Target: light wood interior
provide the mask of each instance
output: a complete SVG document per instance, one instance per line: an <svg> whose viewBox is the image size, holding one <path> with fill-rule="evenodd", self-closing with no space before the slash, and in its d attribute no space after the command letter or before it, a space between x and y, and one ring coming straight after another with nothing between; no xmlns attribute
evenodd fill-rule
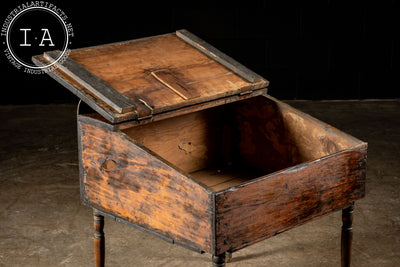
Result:
<svg viewBox="0 0 400 267"><path fill-rule="evenodd" d="M321 122L274 99L261 96L246 100L151 123L122 130L129 136L171 163L184 172L189 174L203 184L217 191L241 184L252 179L299 164L326 156L356 145L358 141L332 127Z"/></svg>

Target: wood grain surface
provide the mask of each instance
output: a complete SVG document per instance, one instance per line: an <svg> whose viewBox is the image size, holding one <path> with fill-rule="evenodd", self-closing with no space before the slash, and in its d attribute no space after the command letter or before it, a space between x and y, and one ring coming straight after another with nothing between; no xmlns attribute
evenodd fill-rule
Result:
<svg viewBox="0 0 400 267"><path fill-rule="evenodd" d="M161 234L187 246L204 251L211 251L211 198L208 190L194 182L137 143L121 132L113 132L94 125L87 124L80 121L80 139L82 143L83 189L83 202L99 210L121 218L145 228ZM101 167L106 160L114 160L117 167L112 171L107 171Z"/></svg>
<svg viewBox="0 0 400 267"><path fill-rule="evenodd" d="M216 194L216 253L237 250L329 213L346 207L353 201L363 197L365 192L365 178L366 144L361 144L357 147L336 153L315 161L302 164L261 178L247 184L225 190Z"/></svg>
<svg viewBox="0 0 400 267"><path fill-rule="evenodd" d="M112 44L99 47L75 50L71 52L70 57L134 102L138 107L138 112L142 118L142 112L146 112L147 106L151 107L153 113L158 113L173 109L230 95L238 94L243 87L251 87L252 83L245 80L225 67L183 41L174 34L170 34L151 38L136 40L120 44ZM150 74L158 71L172 72L183 87L193 88L200 96L185 99L174 92L167 86ZM189 90L186 94L193 95Z"/></svg>
<svg viewBox="0 0 400 267"><path fill-rule="evenodd" d="M139 118L143 118L153 115L201 103L239 94L253 90L265 89L268 84L263 78L252 82L247 81L231 70L208 56L172 33L170 34L99 46L72 50L67 59L66 66L61 65L55 72L47 73L57 80L113 123ZM101 81L101 86L88 86L88 80L68 68L68 62L76 62L79 67L84 70L82 76L91 76L90 81ZM34 62L39 66L47 65L50 59L39 55L33 58ZM110 94L115 100L105 98L102 91L111 91L116 93ZM121 99L127 100L130 105L122 105ZM136 112L131 112L134 106Z"/></svg>
<svg viewBox="0 0 400 267"><path fill-rule="evenodd" d="M84 202L97 209L165 236L190 247L218 255L228 251L232 252L327 214L344 208L365 194L365 171L367 144L295 109L269 96L259 96L240 101L136 126L130 122L123 123L118 129L92 116L79 116L82 147Z"/></svg>

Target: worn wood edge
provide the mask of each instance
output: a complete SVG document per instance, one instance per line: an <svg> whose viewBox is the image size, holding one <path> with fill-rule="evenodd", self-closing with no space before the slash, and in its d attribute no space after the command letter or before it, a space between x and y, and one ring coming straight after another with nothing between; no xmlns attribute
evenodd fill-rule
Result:
<svg viewBox="0 0 400 267"><path fill-rule="evenodd" d="M171 110L167 112L155 114L150 118L142 120L136 121L138 120L132 121L126 121L115 125L116 129L120 129L121 130L133 127L135 126L147 124L155 121L159 121L177 116L185 115L186 114L203 110L210 108L219 106L247 99L258 96L267 94L267 89L261 90L254 91L248 94L242 95L231 95L224 98L220 98L184 107L177 109Z"/></svg>
<svg viewBox="0 0 400 267"><path fill-rule="evenodd" d="M335 127L316 118L300 110L293 107L288 104L281 101L269 95L264 95L266 98L279 104L279 107L293 112L297 115L308 121L321 127L329 133L339 137L343 138L352 143L355 144L365 143L365 142L349 134L342 131Z"/></svg>
<svg viewBox="0 0 400 267"><path fill-rule="evenodd" d="M159 77L156 73L152 71L152 72L149 73L158 81L183 99L186 100L188 99L188 97L180 92L175 88L165 81Z"/></svg>
<svg viewBox="0 0 400 267"><path fill-rule="evenodd" d="M117 134L126 139L132 143L140 149L149 154L164 164L171 168L172 168L183 176L185 176L187 179L196 184L205 190L209 195L214 193L215 191L208 187L204 184L200 182L196 179L190 175L181 170L180 168L169 162L165 159L146 147L130 137L126 134L120 131L116 131Z"/></svg>
<svg viewBox="0 0 400 267"><path fill-rule="evenodd" d="M92 102L92 100L85 95L80 89L76 87L72 84L67 81L53 71L51 71L47 73L48 75L70 91L79 98L81 99L97 112L99 113L112 123L116 122L114 117L110 113L103 109L99 106ZM33 59L32 60L36 65L40 66L44 66L45 64L40 60L39 56L35 56L31 58Z"/></svg>
<svg viewBox="0 0 400 267"><path fill-rule="evenodd" d="M310 160L293 166L270 173L243 183L239 185L227 188L216 192L216 195L220 195L230 191L235 191L250 184L258 182L265 179L269 179L280 173L288 173L293 172L307 168L310 163L317 162L333 157L335 157L340 154L348 152L363 151L367 151L368 144L364 142L361 143L356 145L352 147L336 152L314 160Z"/></svg>
<svg viewBox="0 0 400 267"><path fill-rule="evenodd" d="M325 212L320 213L303 220L297 224L282 228L268 234L263 235L257 238L247 242L241 244L241 245L230 250L230 252L234 252L251 245L274 236L281 233L319 218L332 213L339 211L352 205L356 201L365 197L366 165L362 171L363 179L356 180L356 182L365 184L359 191L357 191L361 193L346 201L336 208ZM310 162L304 163L299 166L295 166L282 170L285 172L299 171L305 168L312 162L317 162L325 158L336 156L338 156L334 154L339 154L349 152L357 152L361 154L360 160L366 162L367 152L367 143L363 143L349 149L344 150L322 158L317 160L314 160ZM216 192L216 197L220 195L229 191L234 191L252 183L259 181L263 179L271 179L274 175L279 175L282 171L279 171L260 178L238 186ZM221 253L223 251L217 251L217 253Z"/></svg>
<svg viewBox="0 0 400 267"><path fill-rule="evenodd" d="M149 154L164 164L178 172L192 182L198 185L206 191L209 195L215 193L215 191L204 184L189 174L185 172L156 153L135 140L123 132L118 128L113 125L106 122L100 121L98 119L89 117L84 115L78 115L78 120L79 122L91 125L98 127L115 132L122 138L126 139L140 149Z"/></svg>
<svg viewBox="0 0 400 267"><path fill-rule="evenodd" d="M136 104L120 93L104 81L102 80L77 62L72 59L68 56L65 56L63 64L56 62L54 65L77 82L83 86L93 94L119 113L125 113L131 111L136 110ZM57 58L60 53L57 49L53 51L49 51L44 53L44 58L50 62L54 62Z"/></svg>
<svg viewBox="0 0 400 267"><path fill-rule="evenodd" d="M192 248L196 251L203 251L210 252L211 248L209 241L205 244L199 244L193 241L182 236L173 237L175 233L168 231L164 231L150 226L150 232L157 233L157 236L166 237L173 241L174 244L182 245L188 248ZM207 195L205 199L209 200L210 194L206 189L194 182L184 175L178 173L180 172L176 170L175 171L174 166L169 166L156 155L148 154L150 155L145 156L160 161L156 164L159 164L163 168L169 169L174 171L175 175L180 176L185 180L196 190L200 190ZM127 136L123 133L119 131L112 132L117 139L124 139L125 142L129 142L132 147L135 146L139 153L147 154L149 151L133 141ZM106 207L103 207L101 203L94 202L86 197L81 199L81 203L92 208L102 211L109 214L114 214L113 211ZM129 218L129 216L122 218L115 214L119 218L139 227L146 228L145 226L134 222L134 218ZM208 217L203 219L205 223L209 224L211 216L211 210L208 202L207 208L204 214ZM212 238L210 231L207 231L204 236L209 240L213 239ZM97 123L95 120L88 118L90 119L81 123L93 122ZM86 184L82 185L86 190ZM178 238L179 240L174 239ZM101 127L101 125L97 127Z"/></svg>
<svg viewBox="0 0 400 267"><path fill-rule="evenodd" d="M217 252L217 248L216 229L216 194L214 191L211 195L210 193L211 210L212 214L211 219L211 230L212 234L211 241L211 251L214 256Z"/></svg>
<svg viewBox="0 0 400 267"><path fill-rule="evenodd" d="M102 127L111 131L115 131L116 129L115 124L112 124L103 117L103 116L96 112L88 113L82 113L80 108L82 104L81 105L82 100L79 101L77 108L77 120L97 126ZM84 103L84 104L88 105L85 103Z"/></svg>
<svg viewBox="0 0 400 267"><path fill-rule="evenodd" d="M121 41L114 42L103 44L90 46L86 47L78 48L73 49L72 51L78 51L87 50L96 49L108 46L121 45L127 44L129 43L133 43L138 41L142 41L148 39L156 38L160 37L175 34L173 33L165 33L167 34L162 34L150 36L147 36L139 38Z"/></svg>
<svg viewBox="0 0 400 267"><path fill-rule="evenodd" d="M167 242L172 244L176 244L193 251L202 254L206 251L196 248L192 247L174 240L174 239L165 236L159 233L145 228L141 226L124 219L112 214L105 212L104 212L97 208L93 208L92 204L88 202L86 203L82 203L91 207L92 207L95 212L101 215L109 218L117 222L119 222L132 227L139 230L157 237Z"/></svg>
<svg viewBox="0 0 400 267"><path fill-rule="evenodd" d="M105 129L106 129L113 132L117 130L114 126L113 124L110 124L106 122L101 121L96 118L88 117L89 116L79 114L78 116L77 114L77 120L86 124L88 124Z"/></svg>
<svg viewBox="0 0 400 267"><path fill-rule="evenodd" d="M176 35L184 41L196 48L235 73L246 80L252 83L258 83L254 89L265 87L269 86L269 82L251 70L246 67L235 60L201 39L195 35L184 29L176 30Z"/></svg>
<svg viewBox="0 0 400 267"><path fill-rule="evenodd" d="M86 198L86 196L84 188L84 171L82 159L82 151L81 132L81 124L79 120L77 118L77 129L78 147L78 152L79 170L79 175L80 193L80 197L81 201L85 200Z"/></svg>
<svg viewBox="0 0 400 267"><path fill-rule="evenodd" d="M186 107L195 105L208 102L218 101L219 99L223 99L232 96L241 95L252 94L255 92L268 90L268 89L264 87L263 89L255 90L251 90L251 86L245 86L250 90L246 92L246 93L242 94L241 92L242 88L238 87L236 89L228 91L217 93L212 95L212 98L206 99L200 97L200 101L199 98L191 98L179 103L163 106L159 107L155 107L152 115L160 114L180 109ZM139 118L140 121L144 118Z"/></svg>
<svg viewBox="0 0 400 267"><path fill-rule="evenodd" d="M124 116L120 116L120 114L105 109L95 103L92 99L88 97L86 92L72 84L66 80L60 75L54 71L49 71L51 72L47 72L48 75L70 91L75 95L82 100L94 110L106 119L112 123L118 123L129 120L136 119L137 117L137 112L132 112ZM32 57L32 61L38 66L43 66L48 63L43 56L40 55Z"/></svg>
<svg viewBox="0 0 400 267"><path fill-rule="evenodd" d="M292 225L288 227L283 228L273 233L263 236L262 236L251 241L243 244L242 245L231 250L230 251L230 252L234 252L259 242L277 235L305 224L306 223L313 221L317 219L336 212L341 211L344 207L348 207L355 201L351 200L353 201L349 201L349 203L344 204L340 207L329 211L324 213L318 214L303 221L295 225Z"/></svg>

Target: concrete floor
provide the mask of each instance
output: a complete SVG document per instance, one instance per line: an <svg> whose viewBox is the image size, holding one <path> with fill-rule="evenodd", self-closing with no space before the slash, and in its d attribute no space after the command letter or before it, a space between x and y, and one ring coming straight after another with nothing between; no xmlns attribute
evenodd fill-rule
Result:
<svg viewBox="0 0 400 267"><path fill-rule="evenodd" d="M92 229L92 210L80 204L79 195L77 145L75 117L76 111L74 105L50 105L46 106L26 106L0 107L0 266L93 266ZM356 202L354 226L353 266L400 266L400 101L288 101L292 105L369 143L366 198ZM233 254L233 262L227 266L340 266L340 239L341 213L337 212L246 248ZM179 246L170 244L153 236L106 218L105 224L106 242L106 266L210 266L210 255L193 252Z"/></svg>

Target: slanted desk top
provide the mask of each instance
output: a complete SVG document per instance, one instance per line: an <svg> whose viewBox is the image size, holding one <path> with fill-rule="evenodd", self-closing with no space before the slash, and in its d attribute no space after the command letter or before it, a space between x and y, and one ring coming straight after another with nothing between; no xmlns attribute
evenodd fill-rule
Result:
<svg viewBox="0 0 400 267"><path fill-rule="evenodd" d="M72 50L65 62L56 66L60 68L50 74L94 109L111 122L120 122L135 119L139 119L156 114L235 95L249 93L258 94L268 86L268 81L264 79L234 60L184 29L174 33L112 44ZM51 51L32 59L39 65L45 65L59 57L59 51Z"/></svg>

